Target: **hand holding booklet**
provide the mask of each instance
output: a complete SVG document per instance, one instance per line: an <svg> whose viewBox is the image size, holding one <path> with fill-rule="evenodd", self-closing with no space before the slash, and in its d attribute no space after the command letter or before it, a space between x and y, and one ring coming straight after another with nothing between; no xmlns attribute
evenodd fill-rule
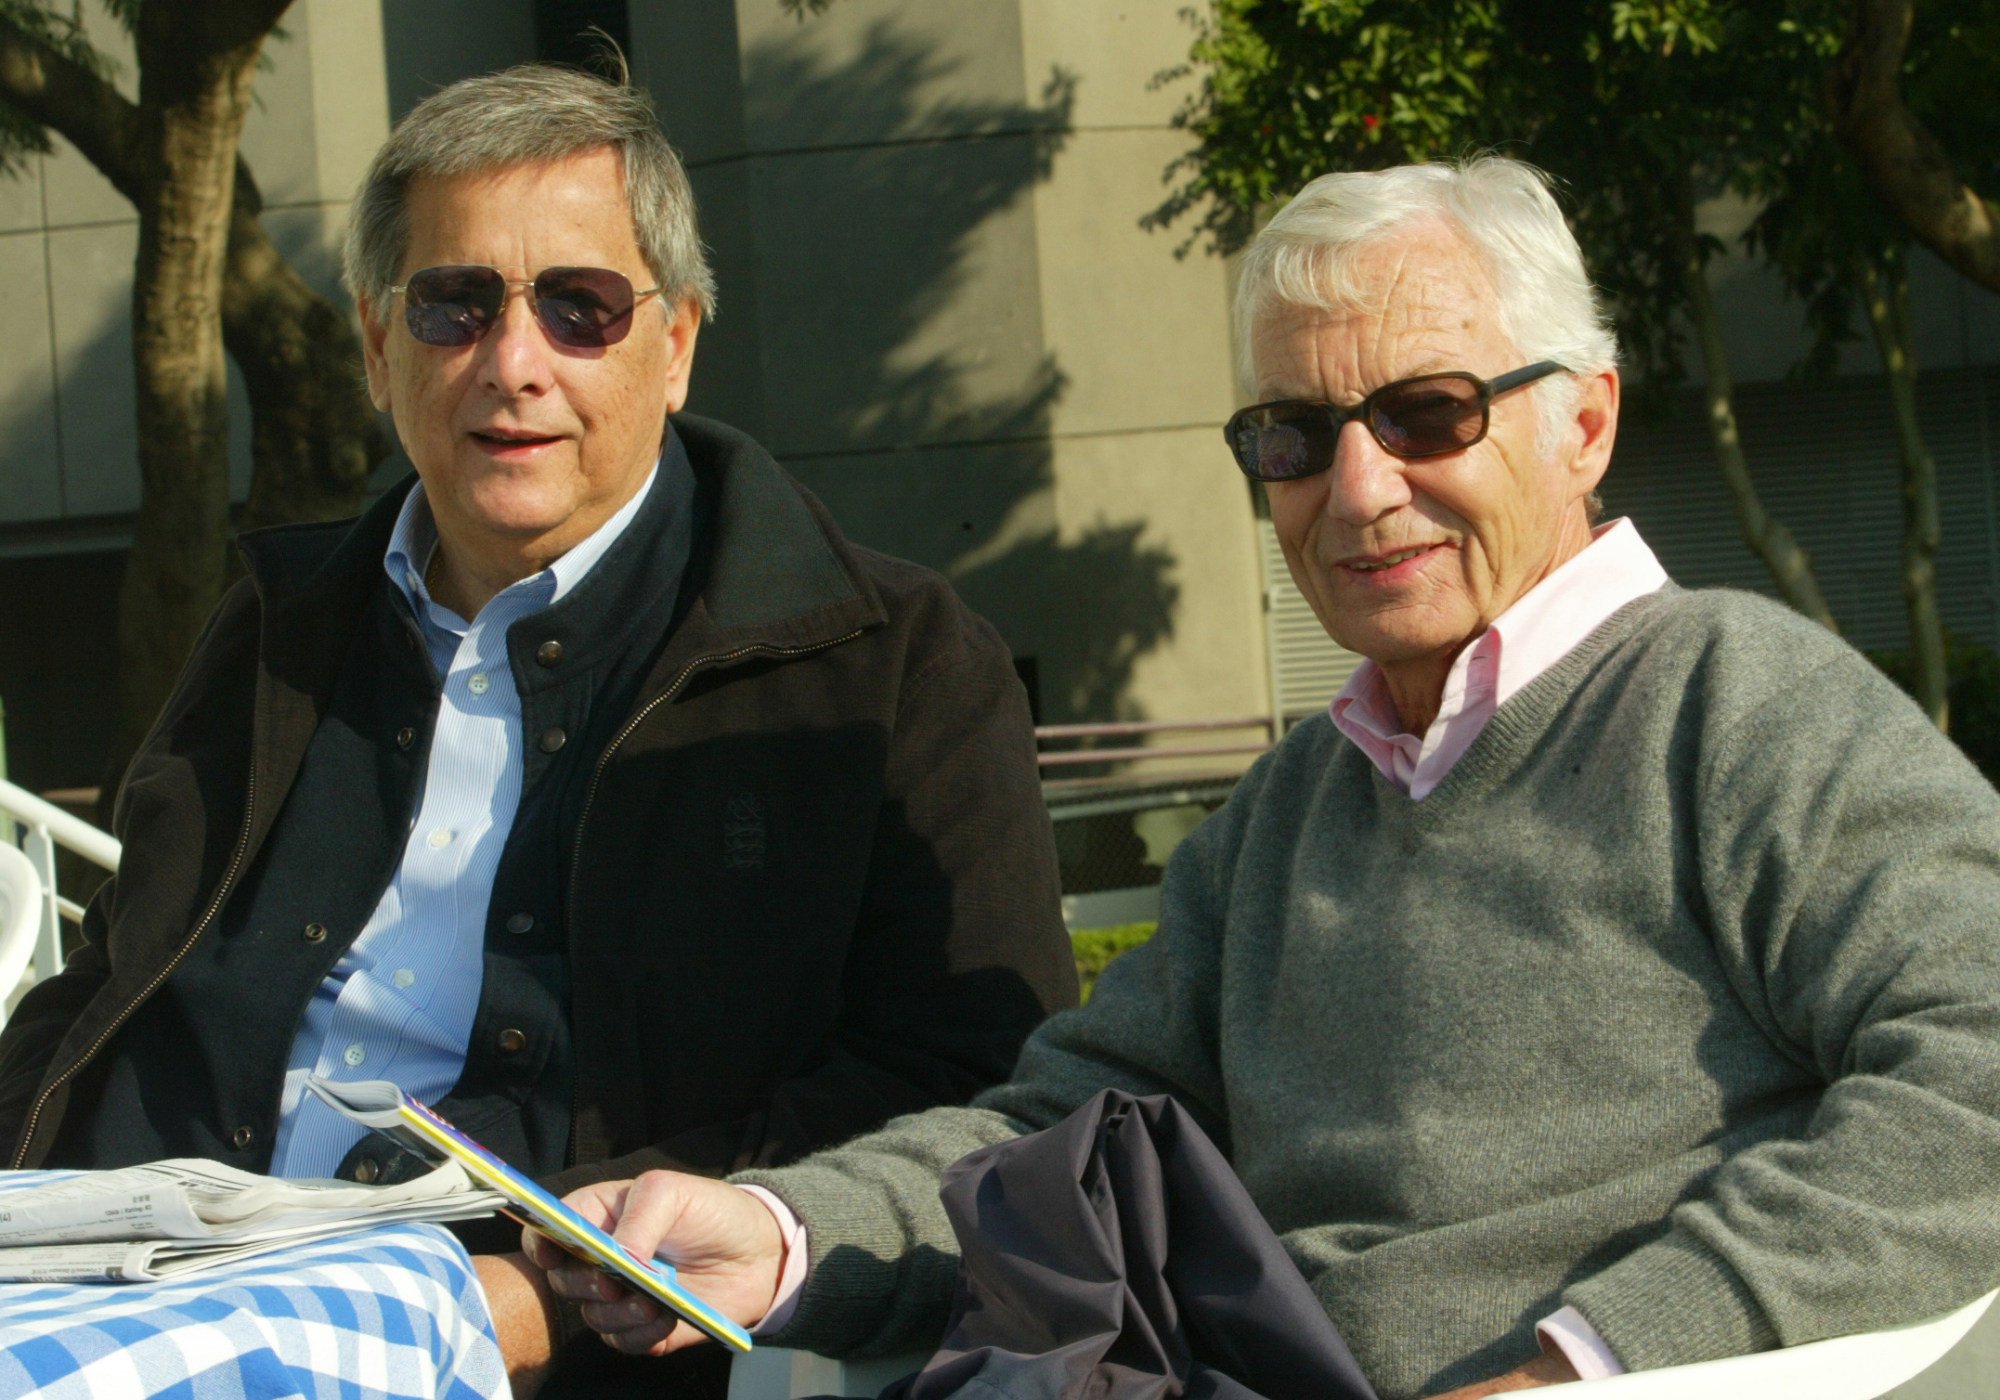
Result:
<svg viewBox="0 0 2000 1400"><path fill-rule="evenodd" d="M712 1338L740 1352L752 1349L751 1336L732 1320L684 1288L671 1264L641 1259L588 1220L464 1134L433 1111L388 1081L334 1082L315 1077L307 1082L310 1090L342 1114L396 1140L422 1156L460 1166L473 1182L503 1197L499 1209L585 1261L612 1275L633 1290L656 1301Z"/></svg>

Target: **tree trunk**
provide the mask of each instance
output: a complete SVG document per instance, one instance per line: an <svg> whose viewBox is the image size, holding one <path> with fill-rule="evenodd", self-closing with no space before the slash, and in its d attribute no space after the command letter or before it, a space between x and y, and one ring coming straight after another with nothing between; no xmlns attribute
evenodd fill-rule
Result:
<svg viewBox="0 0 2000 1400"><path fill-rule="evenodd" d="M1706 373L1705 407L1718 458L1746 544L1765 563L1784 600L1801 613L1837 633L1839 629L1817 582L1810 556L1783 524L1771 516L1763 505L1748 469L1733 408L1733 381L1705 270L1705 258L1695 232L1693 194L1683 179L1677 202L1686 310L1696 332Z"/></svg>
<svg viewBox="0 0 2000 1400"><path fill-rule="evenodd" d="M2000 207L1960 177L1944 147L1905 102L1902 93L1902 72L1916 10L1915 0L1855 0L1847 36L1827 74L1824 97L1836 136L1854 157L1868 184L1887 209L1945 262L1979 285L2000 293Z"/></svg>
<svg viewBox="0 0 2000 1400"><path fill-rule="evenodd" d="M1888 381L1897 430L1904 525L1902 544L1902 588L1908 613L1914 696L1940 730L1949 729L1947 657L1937 598L1936 579L1941 530L1935 464L1924 443L1916 410L1916 373L1908 305L1907 270L1900 256L1892 254L1882 259L1857 258L1857 276Z"/></svg>
<svg viewBox="0 0 2000 1400"><path fill-rule="evenodd" d="M223 333L228 351L241 373L252 409L252 483L242 528L345 517L359 512L370 471L387 453L388 443L365 392L359 341L346 314L310 288L270 242L259 221L261 202L246 169L238 168L222 296Z"/></svg>
<svg viewBox="0 0 2000 1400"><path fill-rule="evenodd" d="M344 312L311 289L276 250L260 224L261 199L251 172L237 158L222 298L224 344L243 375L253 418L253 478L245 527L348 515L358 511L369 471L389 447L363 389L360 344ZM152 183L139 110L98 74L58 52L0 12L0 99L32 120L63 134L136 208L147 201ZM265 19L253 8L238 22L253 28ZM282 0L269 0L264 11L283 10ZM246 9L207 1L211 10Z"/></svg>
<svg viewBox="0 0 2000 1400"><path fill-rule="evenodd" d="M141 500L121 595L119 753L130 754L144 736L222 590L226 568L228 488L226 386L221 310L223 272L233 206L237 146L250 98L256 60L268 25L242 24L221 5L202 15L152 0L140 10L135 33L141 67L139 245L134 274L133 323Z"/></svg>

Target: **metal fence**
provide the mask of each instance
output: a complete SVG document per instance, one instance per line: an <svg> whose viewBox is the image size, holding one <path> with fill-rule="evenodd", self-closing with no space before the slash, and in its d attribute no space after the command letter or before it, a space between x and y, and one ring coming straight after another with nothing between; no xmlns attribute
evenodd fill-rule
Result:
<svg viewBox="0 0 2000 1400"><path fill-rule="evenodd" d="M1065 917L1071 929L1104 927L1156 918L1160 874L1177 843L1226 800L1244 766L1270 746L1281 727L1270 715L1191 720L1042 726L1036 730L1045 798L1050 812L1061 873Z"/></svg>

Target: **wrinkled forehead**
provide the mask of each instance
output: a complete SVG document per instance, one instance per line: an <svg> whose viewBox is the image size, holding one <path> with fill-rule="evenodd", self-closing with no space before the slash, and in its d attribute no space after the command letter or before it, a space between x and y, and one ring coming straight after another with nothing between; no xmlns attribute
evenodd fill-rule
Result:
<svg viewBox="0 0 2000 1400"><path fill-rule="evenodd" d="M1447 369L1469 368L1492 375L1509 366L1494 366L1509 354L1490 282L1478 261L1453 248L1414 241L1363 249L1336 286L1312 301L1267 299L1252 324L1250 350L1251 390L1260 398L1355 398L1390 380Z"/></svg>
<svg viewBox="0 0 2000 1400"><path fill-rule="evenodd" d="M548 246L560 262L594 261L579 254L593 250L599 254L637 249L620 153L603 146L557 158L481 166L461 171L425 171L412 177L405 192L402 254L406 271L411 260L423 261L425 248L461 244L503 244L519 236ZM578 246L577 257L561 252L569 243ZM499 264L493 257L478 259Z"/></svg>
<svg viewBox="0 0 2000 1400"><path fill-rule="evenodd" d="M1400 226L1359 243L1329 246L1293 245L1272 259L1253 307L1247 325L1240 321L1239 365L1254 388L1272 373L1267 361L1281 352L1296 356L1304 343L1335 336L1398 357L1408 348L1400 344L1414 337L1428 342L1479 334L1498 325L1498 299L1484 258L1454 225L1428 218Z"/></svg>

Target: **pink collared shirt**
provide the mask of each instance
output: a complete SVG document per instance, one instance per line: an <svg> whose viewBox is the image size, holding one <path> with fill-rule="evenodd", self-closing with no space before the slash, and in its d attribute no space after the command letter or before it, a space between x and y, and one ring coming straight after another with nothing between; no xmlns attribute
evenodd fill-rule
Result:
<svg viewBox="0 0 2000 1400"><path fill-rule="evenodd" d="M1417 801L1433 791L1474 742L1500 706L1562 658L1621 607L1662 587L1668 577L1629 519L1620 519L1595 529L1591 543L1525 594L1458 655L1448 673L1438 714L1421 737L1403 731L1381 671L1374 662L1365 659L1330 705L1331 720L1389 780Z"/></svg>

